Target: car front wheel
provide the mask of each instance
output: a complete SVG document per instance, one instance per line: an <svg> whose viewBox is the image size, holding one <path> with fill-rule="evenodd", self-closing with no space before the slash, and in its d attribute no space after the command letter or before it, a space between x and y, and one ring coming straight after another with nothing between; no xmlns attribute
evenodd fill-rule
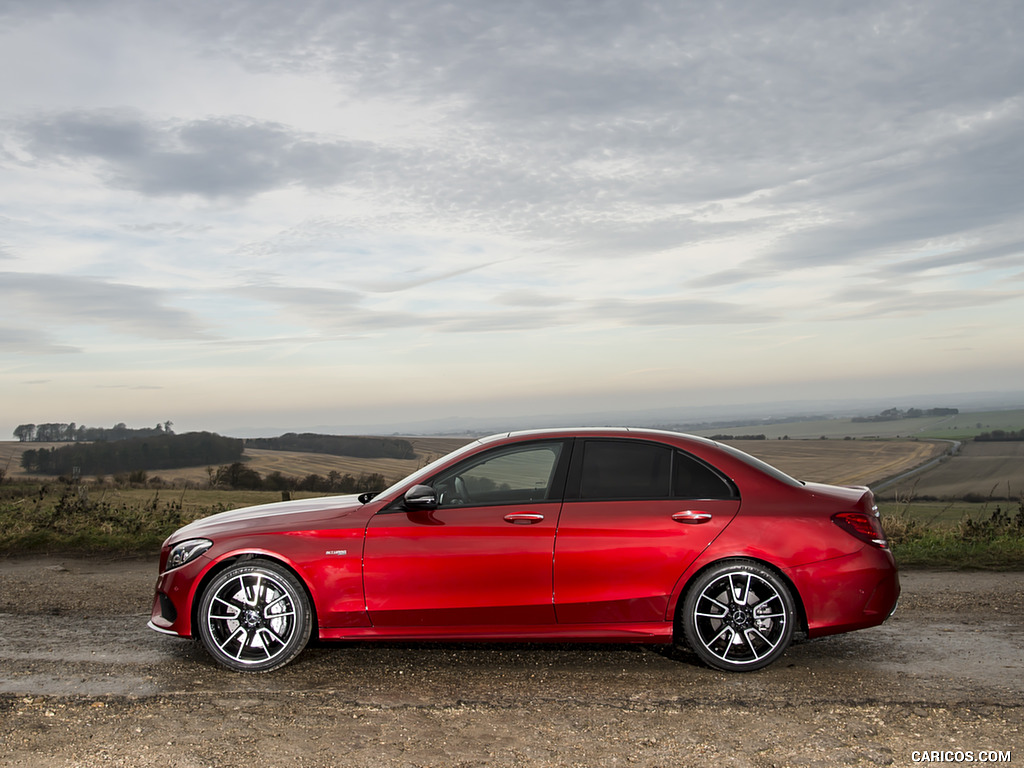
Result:
<svg viewBox="0 0 1024 768"><path fill-rule="evenodd" d="M278 564L264 560L249 560L230 567L213 578L202 594L197 619L199 638L207 650L219 664L235 671L263 672L278 668L288 663L305 647L311 632L311 611L305 591L293 574Z"/></svg>
<svg viewBox="0 0 1024 768"><path fill-rule="evenodd" d="M701 574L688 591L681 609L680 621L687 644L708 666L727 671L750 671L765 667L783 654L793 638L796 620L794 600L785 582L774 572L752 561L737 560L722 563Z"/></svg>

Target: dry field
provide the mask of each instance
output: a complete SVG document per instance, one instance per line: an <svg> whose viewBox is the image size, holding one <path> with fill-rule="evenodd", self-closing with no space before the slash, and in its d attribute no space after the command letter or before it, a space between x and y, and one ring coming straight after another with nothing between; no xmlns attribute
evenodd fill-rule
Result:
<svg viewBox="0 0 1024 768"><path fill-rule="evenodd" d="M968 494L975 494L985 497L1017 499L1024 495L1024 442L968 442L962 448L960 454L941 464L937 468L886 489L886 496L895 493L902 497L933 497L941 499L962 498Z"/></svg>
<svg viewBox="0 0 1024 768"><path fill-rule="evenodd" d="M277 470L287 476L304 477L310 474L328 475L331 471L354 475L379 473L390 481L396 481L438 458L470 442L468 438L417 438L405 438L413 445L417 458L409 460L381 458L375 459L256 449L246 449L245 456L247 465L264 476Z"/></svg>
<svg viewBox="0 0 1024 768"><path fill-rule="evenodd" d="M49 449L62 447L68 444L66 443L33 442L29 443L14 441L0 441L0 470L4 470L7 477L23 476L20 464L23 451L30 449Z"/></svg>
<svg viewBox="0 0 1024 768"><path fill-rule="evenodd" d="M469 438L444 438L408 437L418 457L412 460L386 459L367 459L298 452L246 449L242 460L251 468L264 476L276 471L288 476L301 478L311 474L326 476L332 471L355 476L362 474L380 473L390 480L397 480L430 462L469 442ZM22 452L27 449L63 447L67 443L25 443L8 441L0 443L0 469L7 468L7 477L25 477L19 463ZM150 477L158 477L168 482L204 485L210 480L206 465L189 468L154 470L149 473Z"/></svg>
<svg viewBox="0 0 1024 768"><path fill-rule="evenodd" d="M945 453L948 449L948 443L926 441L820 440L774 440L726 441L730 444L767 462L800 480L846 485L872 485L921 465Z"/></svg>
<svg viewBox="0 0 1024 768"><path fill-rule="evenodd" d="M325 477L334 470L342 475L381 474L390 482L399 480L428 463L469 442L466 438L417 438L407 438L413 445L417 458L409 460L384 458L372 459L313 453L246 448L243 459L247 466L265 477L275 471L290 477L302 478L315 473ZM207 468L204 466L169 470L155 470L149 475L159 477L165 481L178 483L185 482L197 485L207 484L209 478Z"/></svg>
<svg viewBox="0 0 1024 768"><path fill-rule="evenodd" d="M760 440L756 441L729 441L735 446L774 465L798 479L839 484L869 485L913 468L945 452L947 444L923 441L817 440ZM408 438L418 454L414 460L366 459L296 452L247 449L244 458L248 466L265 476L277 470L286 476L301 477L311 474L327 475L333 471L354 475L380 473L390 481L398 480L429 462L468 442L468 438ZM169 482L187 482L201 486L208 482L207 466L171 470L155 470L149 473ZM29 444L3 441L0 445L0 468L9 462L8 474L12 477L20 476L20 454ZM31 444L32 447L52 447L48 444Z"/></svg>

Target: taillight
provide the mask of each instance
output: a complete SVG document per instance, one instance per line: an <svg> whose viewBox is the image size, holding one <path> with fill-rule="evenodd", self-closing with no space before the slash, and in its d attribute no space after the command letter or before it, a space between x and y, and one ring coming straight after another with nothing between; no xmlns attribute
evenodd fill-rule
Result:
<svg viewBox="0 0 1024 768"><path fill-rule="evenodd" d="M841 528L860 540L886 550L888 545L878 517L860 512L843 512L832 515L832 520Z"/></svg>

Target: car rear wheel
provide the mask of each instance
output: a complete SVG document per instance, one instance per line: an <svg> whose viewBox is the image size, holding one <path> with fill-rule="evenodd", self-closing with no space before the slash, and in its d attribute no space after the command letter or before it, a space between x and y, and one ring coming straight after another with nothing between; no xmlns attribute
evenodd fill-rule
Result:
<svg viewBox="0 0 1024 768"><path fill-rule="evenodd" d="M293 574L278 564L264 560L250 560L230 567L216 576L202 593L197 619L199 638L207 650L219 664L232 670L258 672L273 670L287 664L305 647L311 632L311 611L305 591Z"/></svg>
<svg viewBox="0 0 1024 768"><path fill-rule="evenodd" d="M726 671L750 671L765 667L784 653L793 638L796 620L795 600L785 582L774 572L752 561L735 560L721 563L700 575L688 591L681 609L680 622L687 645L709 666Z"/></svg>

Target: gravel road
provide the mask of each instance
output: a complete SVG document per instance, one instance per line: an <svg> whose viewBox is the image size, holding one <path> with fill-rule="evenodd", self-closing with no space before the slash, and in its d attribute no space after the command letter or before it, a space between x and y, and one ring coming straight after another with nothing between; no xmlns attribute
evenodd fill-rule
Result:
<svg viewBox="0 0 1024 768"><path fill-rule="evenodd" d="M357 766L796 766L956 764L1024 763L1024 574L904 572L901 608L883 627L797 644L774 666L759 672L733 676L701 667L687 654L647 646L607 645L390 644L320 645L309 648L290 666L268 675L238 675L215 668L196 644L156 634L145 628L156 570L151 560L49 559L0 559L0 766Z"/></svg>

